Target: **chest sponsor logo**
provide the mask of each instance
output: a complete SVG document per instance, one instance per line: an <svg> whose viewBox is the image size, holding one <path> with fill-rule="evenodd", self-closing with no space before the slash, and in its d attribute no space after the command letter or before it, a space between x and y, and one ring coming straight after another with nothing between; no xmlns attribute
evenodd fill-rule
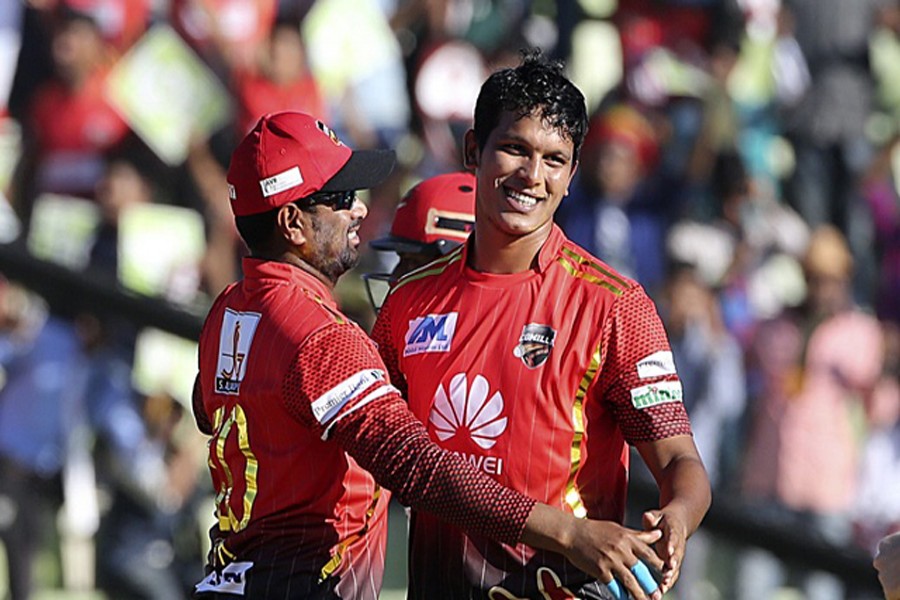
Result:
<svg viewBox="0 0 900 600"><path fill-rule="evenodd" d="M458 312L444 314L434 314L420 317L410 321L405 340L404 357L425 353L449 352L456 328Z"/></svg>
<svg viewBox="0 0 900 600"><path fill-rule="evenodd" d="M553 346L556 332L550 326L532 323L524 327L520 336L518 345L513 350L514 356L521 359L525 366L531 369L537 368L546 361Z"/></svg>
<svg viewBox="0 0 900 600"><path fill-rule="evenodd" d="M195 587L195 591L199 593L208 592L232 594L242 596L244 595L247 571L255 564L251 562L235 562L227 565L220 571L214 570L199 583Z"/></svg>
<svg viewBox="0 0 900 600"><path fill-rule="evenodd" d="M497 438L505 432L509 419L503 415L504 401L499 390L490 395L490 385L483 375L474 376L470 387L466 373L460 373L452 377L446 391L443 384L439 385L435 395L429 420L439 441L443 442L458 436L466 436L482 449L490 449L496 444ZM502 458L460 453L463 457L477 468L492 474L500 474L502 470Z"/></svg>
<svg viewBox="0 0 900 600"><path fill-rule="evenodd" d="M643 409L660 404L672 402L683 402L683 397L682 384L678 381L664 381L657 383L648 385L633 389L630 392L633 406L638 409Z"/></svg>
<svg viewBox="0 0 900 600"><path fill-rule="evenodd" d="M649 355L636 363L638 377L642 379L675 374L676 370L672 352L668 351L660 351Z"/></svg>
<svg viewBox="0 0 900 600"><path fill-rule="evenodd" d="M226 307L223 317L223 321L220 330L220 340L215 382L215 388L217 393L237 395L246 372L246 365L257 326L261 317L260 313L250 312L238 312Z"/></svg>

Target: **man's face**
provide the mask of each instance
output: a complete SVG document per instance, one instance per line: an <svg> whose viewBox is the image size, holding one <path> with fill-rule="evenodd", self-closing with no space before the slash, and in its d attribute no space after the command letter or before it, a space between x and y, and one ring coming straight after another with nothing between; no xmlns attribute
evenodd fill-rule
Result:
<svg viewBox="0 0 900 600"><path fill-rule="evenodd" d="M367 208L358 198L349 210L337 210L325 205L314 206L308 214L308 219L311 231L306 234L307 241L304 245L305 253L304 260L319 271L333 283L336 283L339 277L357 264L359 257L359 243L358 231L361 223L367 214Z"/></svg>
<svg viewBox="0 0 900 600"><path fill-rule="evenodd" d="M488 138L483 150L479 151L472 131L466 135L467 155L475 164L477 180L476 216L480 230L485 228L514 238L536 233L549 232L554 214L567 190L575 171L574 144L572 140L534 114L517 119L515 113L505 112Z"/></svg>

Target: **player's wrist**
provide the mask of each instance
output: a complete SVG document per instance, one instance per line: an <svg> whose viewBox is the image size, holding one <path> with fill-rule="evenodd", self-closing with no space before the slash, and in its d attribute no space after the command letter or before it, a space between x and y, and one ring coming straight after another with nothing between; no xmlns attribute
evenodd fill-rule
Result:
<svg viewBox="0 0 900 600"><path fill-rule="evenodd" d="M567 555L572 549L577 532L578 520L574 516L542 503L535 503L525 524L520 541L530 546Z"/></svg>

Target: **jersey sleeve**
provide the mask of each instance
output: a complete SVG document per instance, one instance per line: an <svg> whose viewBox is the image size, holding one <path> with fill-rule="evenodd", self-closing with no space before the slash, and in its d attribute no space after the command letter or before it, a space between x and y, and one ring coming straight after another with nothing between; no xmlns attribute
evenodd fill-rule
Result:
<svg viewBox="0 0 900 600"><path fill-rule="evenodd" d="M285 379L283 389L286 407L293 416L326 438L334 440L382 485L391 490L402 503L431 512L444 520L467 530L484 534L505 543L516 544L535 501L502 486L467 463L464 459L443 450L431 442L423 425L408 409L400 394L384 377L384 366L372 342L358 328L334 323L310 337L297 354L294 365Z"/></svg>
<svg viewBox="0 0 900 600"><path fill-rule="evenodd" d="M662 439L679 435L691 434L689 419L683 403L682 389L664 327L652 301L639 285L625 291L616 301L604 327L602 347L606 349L595 391L599 401L609 403L626 440L631 444Z"/></svg>
<svg viewBox="0 0 900 600"><path fill-rule="evenodd" d="M328 437L331 426L349 413L362 407L380 397L399 393L388 381L385 368L373 344L359 328L347 323L333 323L310 335L298 350L282 384L282 391L285 407L294 418L315 431L324 439Z"/></svg>
<svg viewBox="0 0 900 600"><path fill-rule="evenodd" d="M389 297L385 304L380 311L372 330L372 337L378 348L379 353L388 371L392 383L399 389L402 396L406 398L408 389L405 377L401 371L399 365L398 345L393 336L393 315L392 304Z"/></svg>

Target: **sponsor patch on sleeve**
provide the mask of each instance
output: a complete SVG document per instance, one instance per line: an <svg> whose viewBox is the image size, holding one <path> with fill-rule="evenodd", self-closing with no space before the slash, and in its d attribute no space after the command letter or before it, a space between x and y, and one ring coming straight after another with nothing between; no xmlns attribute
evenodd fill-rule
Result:
<svg viewBox="0 0 900 600"><path fill-rule="evenodd" d="M630 392L633 406L638 409L643 409L660 404L672 402L683 402L683 396L682 386L680 381L663 381L656 383L647 385L632 389Z"/></svg>
<svg viewBox="0 0 900 600"><path fill-rule="evenodd" d="M358 397L373 384L380 381L385 382L385 372L378 369L367 369L356 373L329 390L311 403L312 413L319 423L325 425L346 405Z"/></svg>
<svg viewBox="0 0 900 600"><path fill-rule="evenodd" d="M638 361L636 365L638 377L642 379L675 374L676 370L673 355L671 351L658 351Z"/></svg>

